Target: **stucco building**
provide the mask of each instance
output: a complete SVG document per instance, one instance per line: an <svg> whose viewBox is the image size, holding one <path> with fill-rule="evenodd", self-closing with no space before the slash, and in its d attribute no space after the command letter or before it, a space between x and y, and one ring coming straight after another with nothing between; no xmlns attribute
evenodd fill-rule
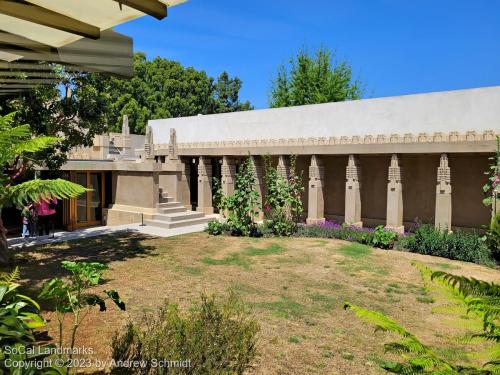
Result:
<svg viewBox="0 0 500 375"><path fill-rule="evenodd" d="M432 223L441 228L478 228L490 220L491 211L482 204L483 191L489 159L496 152L496 138L500 133L500 87L474 89L262 110L149 121L147 134L143 136L130 135L126 120L121 132L98 137L93 148L74 151L64 169L70 178L95 190L67 205L65 222L70 227L100 223L111 225L144 221L148 224L169 227L207 222L206 214L214 213L212 198L212 177L220 178L224 192L231 193L234 188L234 178L242 159L251 155L257 179L256 190L264 198L262 155L270 155L282 174L289 174L289 157L296 154L298 170L303 170L305 219L311 224L330 219L355 225L373 226L382 224L400 232L417 220Z"/></svg>

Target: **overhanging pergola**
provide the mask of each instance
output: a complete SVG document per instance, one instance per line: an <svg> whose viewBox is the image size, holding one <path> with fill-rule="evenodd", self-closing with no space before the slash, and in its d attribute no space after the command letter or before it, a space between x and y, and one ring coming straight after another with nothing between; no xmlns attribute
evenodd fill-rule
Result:
<svg viewBox="0 0 500 375"><path fill-rule="evenodd" d="M133 51L131 38L113 31L112 27L143 16L149 15L161 20L167 16L168 7L180 4L187 0L0 0L0 95L12 95L41 84L53 84L57 79L48 63L64 64L68 69L103 72L126 77L132 76Z"/></svg>

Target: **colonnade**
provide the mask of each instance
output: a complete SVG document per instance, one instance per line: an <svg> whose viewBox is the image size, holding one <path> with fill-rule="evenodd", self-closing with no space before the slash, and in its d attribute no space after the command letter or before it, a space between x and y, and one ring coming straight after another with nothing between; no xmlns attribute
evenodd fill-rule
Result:
<svg viewBox="0 0 500 375"><path fill-rule="evenodd" d="M388 167L386 228L402 233L404 229L403 218L403 196L404 176L399 154L392 154ZM325 169L321 155L311 155L309 169L307 217L306 222L310 224L317 224L325 221L325 194L327 194L325 182ZM359 157L355 155L349 155L346 167L344 222L350 225L362 227L362 210L361 190L363 184ZM443 230L450 230L452 222L452 198L451 175L447 154L442 154L436 175L435 226ZM198 160L198 195L197 210L209 214L214 213L212 198L212 166L210 157L200 156ZM221 172L221 186L224 194L233 194L235 187L236 165L236 159L225 155L222 159ZM261 204L264 196L264 170L262 158L258 156L251 156L256 180L254 188L259 194L259 199ZM288 176L290 172L289 156L281 154L278 158L277 171L284 176Z"/></svg>

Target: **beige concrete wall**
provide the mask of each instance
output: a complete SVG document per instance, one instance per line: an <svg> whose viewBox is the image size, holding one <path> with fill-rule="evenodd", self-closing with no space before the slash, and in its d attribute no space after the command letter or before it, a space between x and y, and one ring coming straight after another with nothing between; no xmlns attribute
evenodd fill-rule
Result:
<svg viewBox="0 0 500 375"><path fill-rule="evenodd" d="M488 157L492 155L471 154L467 155L453 154L449 154L449 163L451 171L452 201L452 226L461 227L474 227L478 228L485 224L489 223L491 216L490 210L482 204L483 195L482 191L482 187L487 181L487 176L483 174L488 168L489 162Z"/></svg>
<svg viewBox="0 0 500 375"><path fill-rule="evenodd" d="M361 214L363 223L368 226L384 224L386 220L387 206L387 191L388 171L391 155L362 156L362 154L359 158L361 169Z"/></svg>
<svg viewBox="0 0 500 375"><path fill-rule="evenodd" d="M403 219L406 226L415 222L415 218L424 223L434 223L435 213L436 190L437 178L437 171L440 155L401 155L401 165L403 169ZM452 187L453 185L453 171L452 169Z"/></svg>
<svg viewBox="0 0 500 375"><path fill-rule="evenodd" d="M180 196L179 189L179 185L181 177L181 172L163 172L159 174L159 187L161 188L163 193L168 193L169 197L174 197L177 201L181 201L182 197Z"/></svg>
<svg viewBox="0 0 500 375"><path fill-rule="evenodd" d="M331 157L333 156L324 156L323 158L325 169L325 194L324 198L325 204L325 217L344 217L345 203L346 168L348 160L348 156Z"/></svg>
<svg viewBox="0 0 500 375"><path fill-rule="evenodd" d="M156 208L159 198L159 178L158 173L150 172L129 172L123 171L116 173L116 187L115 204L129 206L149 208Z"/></svg>

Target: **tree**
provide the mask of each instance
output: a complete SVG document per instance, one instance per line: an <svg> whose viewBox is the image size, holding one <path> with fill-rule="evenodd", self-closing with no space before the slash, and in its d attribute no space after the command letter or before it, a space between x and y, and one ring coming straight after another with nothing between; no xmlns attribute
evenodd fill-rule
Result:
<svg viewBox="0 0 500 375"><path fill-rule="evenodd" d="M1 113L3 115L16 111L14 121L21 124L26 123L30 124L30 131L35 135L58 137L57 141L52 143L37 155L37 159L43 160L50 170L57 170L66 160L66 152L77 146L92 146L94 135L101 134L107 130L105 124L105 116L109 98L103 87L104 82L93 74L65 70L65 68L58 66L53 66L53 72L59 79L58 83L51 85L40 85L28 91L22 92L18 96L0 101Z"/></svg>
<svg viewBox="0 0 500 375"><path fill-rule="evenodd" d="M128 115L130 128L132 132L139 134L144 133L149 119L195 116L201 114L224 113L252 109L249 102L240 103L239 94L242 84L241 80L237 77L231 78L227 72L223 72L217 79L208 76L206 72L197 70L191 67L183 67L180 63L157 57L151 61L147 60L145 53L136 53L134 57L134 78L127 80L94 74L97 80L101 80L108 98L107 121L111 130L120 130L123 115Z"/></svg>
<svg viewBox="0 0 500 375"><path fill-rule="evenodd" d="M87 190L79 185L62 179L50 180L37 179L15 184L16 180L29 168L38 162L32 157L37 153L55 145L59 141L58 138L45 136L32 137L30 125L16 125L14 122L15 112L4 116L0 116L0 234L0 263L7 263L9 259L6 232L1 216L1 211L6 205L13 204L17 206L23 206L28 203L51 199L53 197L60 199L75 197L85 192Z"/></svg>
<svg viewBox="0 0 500 375"><path fill-rule="evenodd" d="M364 92L364 85L358 80L354 80L352 74L352 66L346 61L333 59L334 55L331 51L325 48L319 48L313 56L304 49L300 50L296 57L291 58L289 67L282 65L278 67L278 72L272 83L269 106L273 108L352 100L360 99Z"/></svg>
<svg viewBox="0 0 500 375"><path fill-rule="evenodd" d="M148 120L154 119L230 112L253 109L249 102L241 102L238 95L243 82L237 77L231 78L227 72L223 72L217 79L208 76L206 72L183 66L179 63L158 57L151 61L147 60L145 53L135 53L134 58L134 76L130 79L124 79L104 74L80 72L66 69L60 66L53 66L53 73L59 80L56 84L39 86L11 98L0 100L0 115L16 111L15 121L19 123L30 123L33 134L59 137L58 141L45 149L38 159L43 160L50 170L57 170L66 160L67 152L76 146L91 146L96 135L121 129L123 115L128 115L130 128L133 133L144 134Z"/></svg>

